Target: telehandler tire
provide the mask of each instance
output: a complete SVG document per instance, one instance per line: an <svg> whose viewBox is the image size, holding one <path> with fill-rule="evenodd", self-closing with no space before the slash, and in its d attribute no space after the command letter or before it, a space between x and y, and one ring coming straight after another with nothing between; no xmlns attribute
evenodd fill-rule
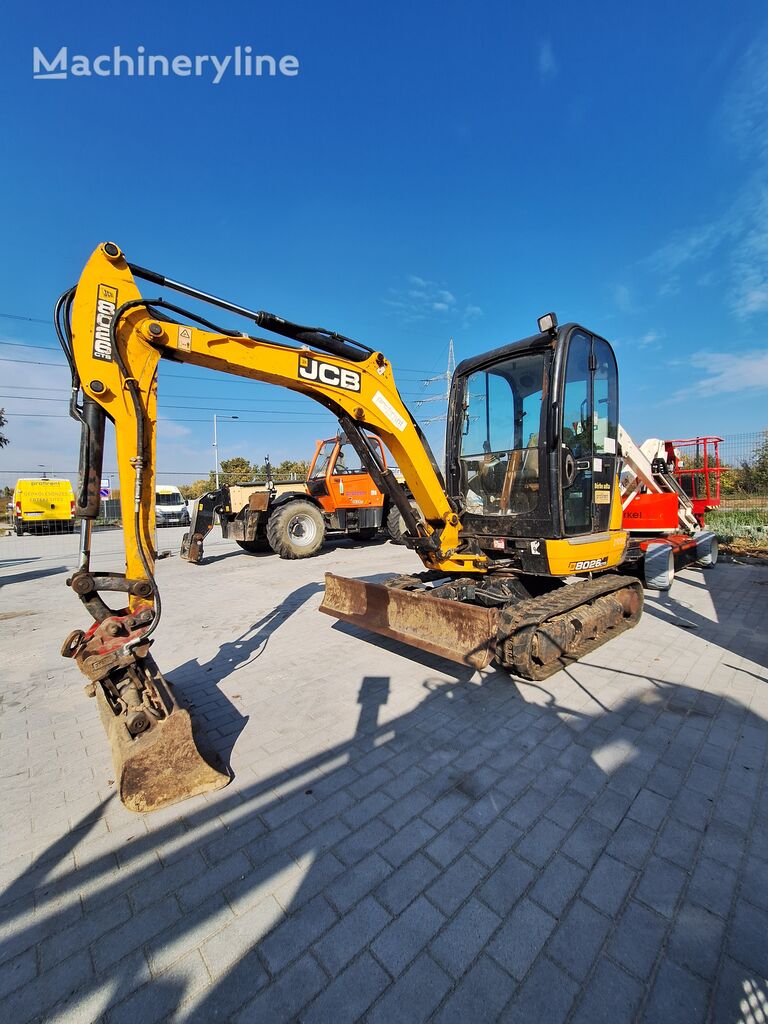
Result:
<svg viewBox="0 0 768 1024"><path fill-rule="evenodd" d="M406 532L405 524L399 509L394 504L388 511L386 522L386 531L390 539L393 544L402 545L405 543L404 536ZM419 513L418 506L411 502L411 506L418 519Z"/></svg>
<svg viewBox="0 0 768 1024"><path fill-rule="evenodd" d="M379 531L377 527L372 527L368 528L364 528L354 532L351 535L354 539L360 542L369 542L376 538Z"/></svg>
<svg viewBox="0 0 768 1024"><path fill-rule="evenodd" d="M273 551L286 560L310 557L316 554L323 545L325 533L325 524L321 511L309 501L296 500L276 509L270 516L266 528L268 542Z"/></svg>
<svg viewBox="0 0 768 1024"><path fill-rule="evenodd" d="M265 536L260 536L255 539L250 541L240 540L236 540L237 545L246 552L250 554L262 553L271 550L269 542Z"/></svg>

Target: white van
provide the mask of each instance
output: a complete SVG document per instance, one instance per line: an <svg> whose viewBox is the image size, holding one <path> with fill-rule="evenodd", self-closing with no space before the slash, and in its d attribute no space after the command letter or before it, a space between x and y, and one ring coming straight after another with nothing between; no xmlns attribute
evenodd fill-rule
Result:
<svg viewBox="0 0 768 1024"><path fill-rule="evenodd" d="M155 491L155 501L156 523L158 527L169 526L190 526L190 515L185 501L178 487L170 485L157 485Z"/></svg>

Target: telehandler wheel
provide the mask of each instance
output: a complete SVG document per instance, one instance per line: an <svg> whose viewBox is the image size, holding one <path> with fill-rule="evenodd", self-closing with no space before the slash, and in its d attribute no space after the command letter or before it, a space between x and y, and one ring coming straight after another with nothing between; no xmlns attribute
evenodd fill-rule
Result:
<svg viewBox="0 0 768 1024"><path fill-rule="evenodd" d="M647 588L662 591L668 591L672 585L675 573L674 554L672 548L666 544L650 544L646 550L643 562L643 571L644 583Z"/></svg>
<svg viewBox="0 0 768 1024"><path fill-rule="evenodd" d="M266 536L260 536L251 541L237 540L236 542L239 547L249 554L262 553L270 550L271 548Z"/></svg>
<svg viewBox="0 0 768 1024"><path fill-rule="evenodd" d="M403 545L406 532L405 524L399 509L393 505L389 510L386 521L386 531L392 543L399 545ZM413 509L418 519L419 514L418 507L413 503L410 504Z"/></svg>
<svg viewBox="0 0 768 1024"><path fill-rule="evenodd" d="M370 528L364 528L354 532L351 534L354 539L361 542L370 542L376 537L379 531L377 527Z"/></svg>
<svg viewBox="0 0 768 1024"><path fill-rule="evenodd" d="M267 537L270 547L283 559L294 559L311 557L319 551L323 544L325 532L325 524L321 511L309 501L296 500L276 509L271 515L267 523Z"/></svg>

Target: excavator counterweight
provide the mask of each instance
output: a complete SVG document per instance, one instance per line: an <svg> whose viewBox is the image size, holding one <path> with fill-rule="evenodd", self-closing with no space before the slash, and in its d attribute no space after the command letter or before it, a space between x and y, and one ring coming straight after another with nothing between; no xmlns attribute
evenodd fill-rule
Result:
<svg viewBox="0 0 768 1024"><path fill-rule="evenodd" d="M108 241L93 251L76 286L61 296L55 311L56 330L72 372L71 414L81 425L80 483L76 510L81 519L79 566L69 583L93 621L88 630L72 633L62 649L88 678L110 741L121 799L131 810L150 810L226 784L228 772L212 766L197 748L189 715L150 657L151 640L161 618L160 591L155 577L154 522L157 369L162 358L282 386L313 399L332 412L384 505L400 516L405 544L419 557L426 571L377 584L328 575L322 611L362 628L477 669L495 663L526 679L544 679L637 622L643 609L640 583L612 572L624 561L627 543L619 491L618 372L610 344L578 324L559 326L553 313L541 318L536 335L466 360L453 375L447 421L445 477L438 467L421 431L402 400L386 356L343 335L240 306L127 261L118 246ZM95 573L90 564L91 529L98 512L106 419L114 422L126 558L123 572ZM241 317L294 345L222 327L161 296L142 297L136 278ZM382 445L399 468L402 481L385 465ZM115 610L104 597L118 593L122 605Z"/></svg>

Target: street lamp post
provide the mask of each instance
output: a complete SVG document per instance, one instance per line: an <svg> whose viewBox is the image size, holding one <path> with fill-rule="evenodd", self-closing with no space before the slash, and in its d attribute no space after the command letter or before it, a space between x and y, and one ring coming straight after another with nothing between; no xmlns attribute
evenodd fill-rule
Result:
<svg viewBox="0 0 768 1024"><path fill-rule="evenodd" d="M217 419L226 420L230 421L239 419L239 416L221 416L214 412L213 419L213 446L215 454L215 484L217 491L219 487L219 458L217 436Z"/></svg>

